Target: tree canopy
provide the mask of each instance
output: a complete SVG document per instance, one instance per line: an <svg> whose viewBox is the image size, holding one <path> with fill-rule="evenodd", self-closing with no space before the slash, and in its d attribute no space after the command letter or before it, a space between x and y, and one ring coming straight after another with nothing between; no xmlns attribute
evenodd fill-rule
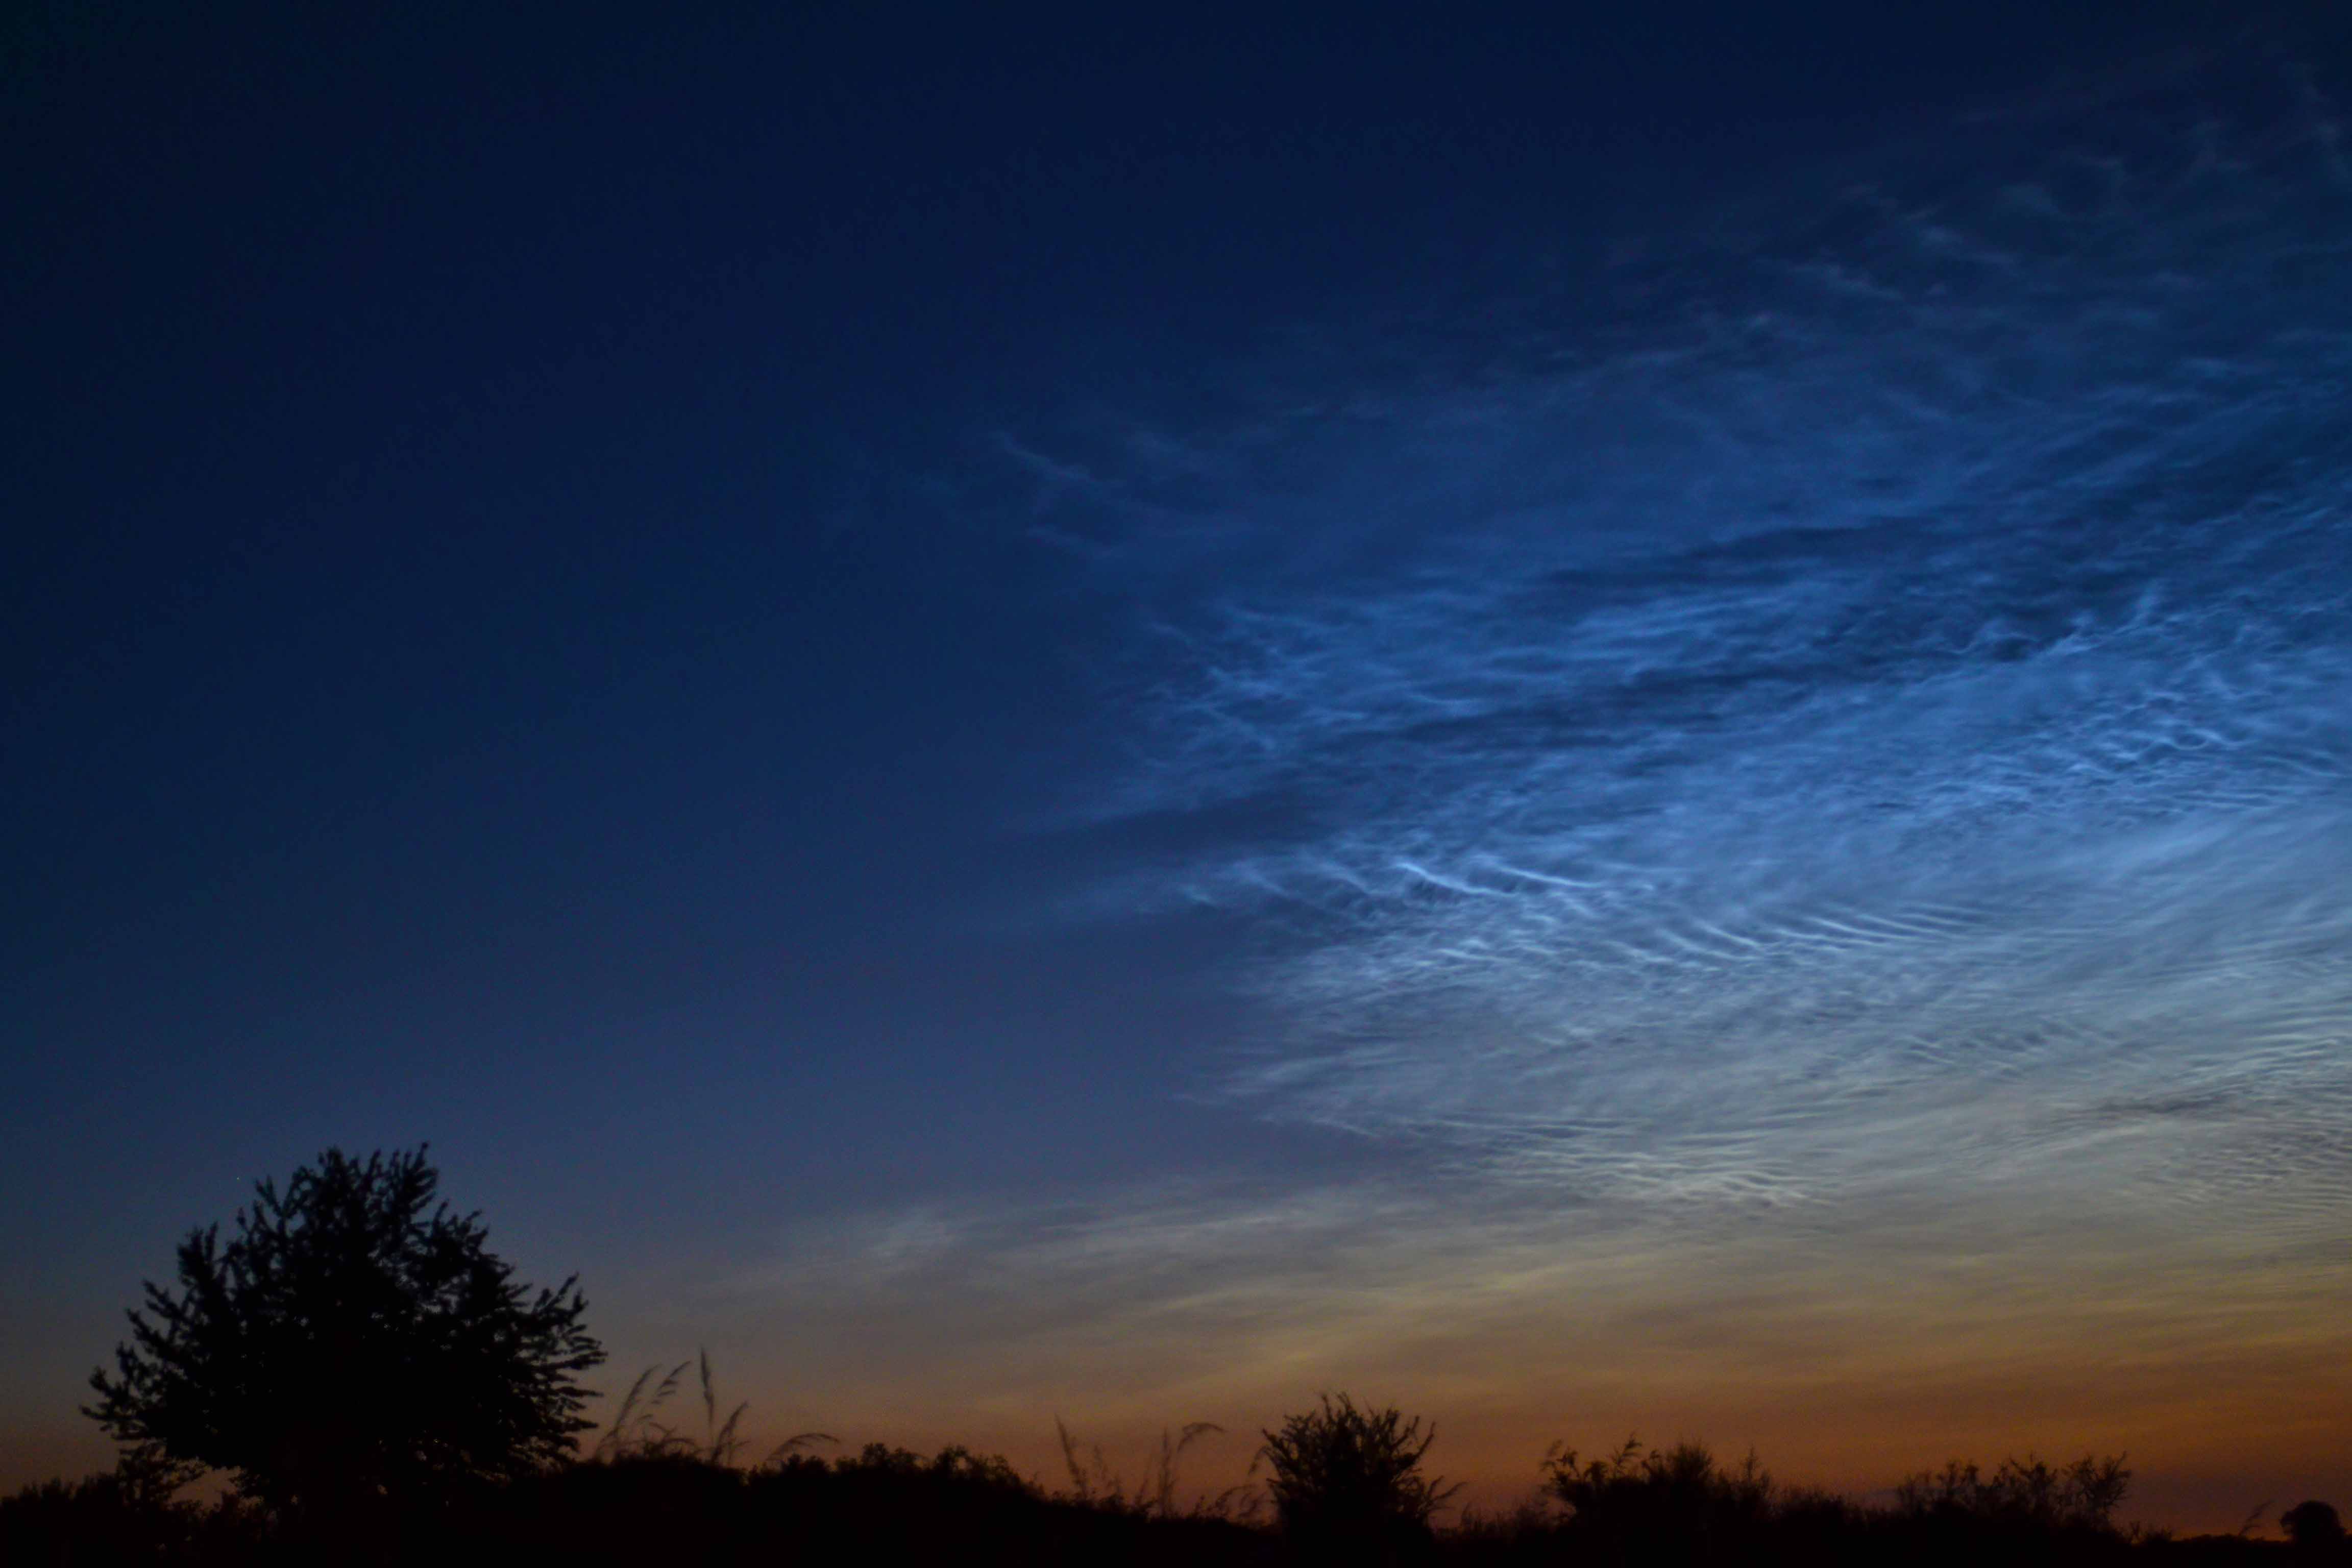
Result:
<svg viewBox="0 0 2352 1568"><path fill-rule="evenodd" d="M133 1339L117 1349L115 1371L92 1373L98 1401L83 1409L120 1442L232 1473L239 1490L289 1517L349 1516L391 1501L410 1507L444 1498L469 1482L513 1477L564 1458L587 1422L577 1414L588 1394L574 1379L604 1356L581 1322L586 1308L575 1278L534 1292L489 1250L480 1219L437 1201L438 1175L420 1149L354 1160L331 1148L280 1187L264 1179L224 1244L217 1224L194 1230L177 1247L177 1289L146 1283L143 1309L129 1312Z"/></svg>

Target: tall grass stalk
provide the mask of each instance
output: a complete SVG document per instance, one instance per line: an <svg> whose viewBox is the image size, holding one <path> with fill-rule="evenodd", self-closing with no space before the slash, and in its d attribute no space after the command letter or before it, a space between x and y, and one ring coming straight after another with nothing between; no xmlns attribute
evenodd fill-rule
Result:
<svg viewBox="0 0 2352 1568"><path fill-rule="evenodd" d="M658 1363L640 1373L616 1408L613 1422L593 1451L594 1459L609 1462L629 1459L685 1459L724 1468L735 1468L742 1446L740 1425L751 1405L740 1401L722 1420L719 1416L714 1370L706 1347L692 1361L681 1362L663 1373ZM696 1370L706 1425L700 1438L662 1420L661 1412L679 1392L689 1367ZM812 1431L794 1435L772 1449L762 1463L772 1466L817 1445L837 1441L829 1434Z"/></svg>
<svg viewBox="0 0 2352 1568"><path fill-rule="evenodd" d="M1210 1422L1190 1422L1173 1432L1164 1429L1140 1479L1132 1486L1109 1462L1100 1444L1082 1444L1058 1415L1055 1425L1070 1485L1066 1498L1082 1506L1139 1518L1214 1520L1248 1522L1263 1509L1264 1498L1255 1486L1260 1461L1255 1458L1240 1481L1219 1491L1196 1496L1188 1506L1179 1504L1181 1460L1201 1439L1223 1435L1223 1427Z"/></svg>

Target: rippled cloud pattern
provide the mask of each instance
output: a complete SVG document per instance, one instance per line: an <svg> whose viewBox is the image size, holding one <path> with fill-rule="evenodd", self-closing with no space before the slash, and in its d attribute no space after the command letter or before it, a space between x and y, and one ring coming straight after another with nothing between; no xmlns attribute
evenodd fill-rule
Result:
<svg viewBox="0 0 2352 1568"><path fill-rule="evenodd" d="M1994 1227L2227 1217L2289 1252L2340 1243L2352 1189L2352 182L2328 100L2294 72L2264 73L2232 113L2231 84L2186 69L2074 101L1979 116L1922 144L1797 178L1667 236L1629 242L1475 320L1372 319L1257 375L1258 405L1231 419L1136 421L1006 444L1040 479L1035 530L1135 611L1134 765L1074 815L1169 848L1097 887L1095 908L1211 905L1269 932L1246 982L1276 1021L1228 1084L1270 1115L1420 1140L1463 1173L1562 1198L1900 1242L1926 1213L1969 1208Z"/></svg>

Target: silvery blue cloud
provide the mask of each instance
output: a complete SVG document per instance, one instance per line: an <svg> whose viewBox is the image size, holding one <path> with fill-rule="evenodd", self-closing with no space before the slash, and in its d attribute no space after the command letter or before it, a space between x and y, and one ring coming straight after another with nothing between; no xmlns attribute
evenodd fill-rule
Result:
<svg viewBox="0 0 2352 1568"><path fill-rule="evenodd" d="M2198 1212L2294 1246L2341 1227L2352 1170L2352 189L2326 102L2289 71L2245 91L2199 65L1939 128L1933 142L1801 176L1674 229L1590 246L1508 308L1458 321L1365 312L1244 370L1250 411L1184 422L1108 416L1004 443L1038 482L1031 527L1133 615L1118 700L1135 722L1131 766L1069 804L1064 820L1152 846L1092 886L1082 919L1192 904L1254 921L1265 940L1236 978L1267 1020L1223 1084L1265 1115L1407 1138L1462 1174L1590 1202L1675 1205L1832 1235L1883 1231L1929 1194L1995 1226L2071 1194L2078 1216Z"/></svg>

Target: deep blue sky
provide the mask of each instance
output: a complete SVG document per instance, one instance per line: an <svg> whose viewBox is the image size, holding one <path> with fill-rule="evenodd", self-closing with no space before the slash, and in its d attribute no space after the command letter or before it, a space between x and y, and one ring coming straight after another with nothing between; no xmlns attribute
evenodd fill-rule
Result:
<svg viewBox="0 0 2352 1568"><path fill-rule="evenodd" d="M1300 1365L1343 1383L1361 1304L1399 1300L1373 1362L1412 1387L1417 1317L1550 1301L1533 1258L1613 1236L1626 1323L1705 1307L1746 1244L1804 1256L1817 1302L1910 1247L2009 1268L1863 1316L1933 1340L2003 1279L2048 1279L2047 1177L2086 1170L2116 1227L2169 1237L2146 1343L2248 1310L2208 1242L2251 1225L2293 1331L2343 1229L2346 638L2343 37L2319 10L2024 5L1672 7L702 10L24 12L0 43L6 496L0 823L0 1388L29 1454L69 1429L77 1380L173 1237L321 1146L433 1142L454 1183L541 1273L581 1268L626 1353L722 1340L822 1424L956 1424L940 1387L1012 1430L1097 1373L1037 1343L1155 1343L1118 1397L1226 1399L1245 1424ZM887 1331L801 1359L744 1324L788 1322L812 1275ZM1780 1341L1655 1373L1695 1420L1749 1418L1692 1392L1785 1365ZM2093 1331L2053 1307L2001 1351L2042 1369ZM1499 1382L1439 1384L1518 1436ZM1612 1398L1501 1356L1558 1407ZM921 1303L1002 1289L1000 1307L944 1327ZM1984 1228L1937 1230L1936 1194Z"/></svg>

